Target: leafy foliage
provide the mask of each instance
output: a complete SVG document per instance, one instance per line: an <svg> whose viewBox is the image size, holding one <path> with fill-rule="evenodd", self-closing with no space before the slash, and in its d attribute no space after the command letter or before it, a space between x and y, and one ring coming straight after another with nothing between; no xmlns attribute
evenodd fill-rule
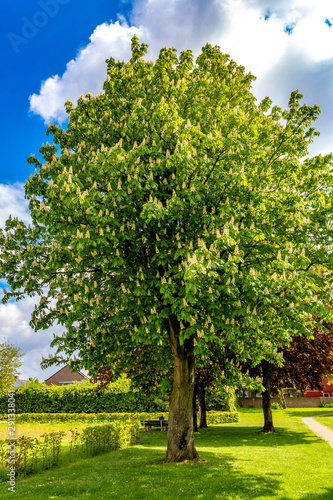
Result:
<svg viewBox="0 0 333 500"><path fill-rule="evenodd" d="M23 354L20 348L15 344L9 344L6 342L2 342L4 343L0 343L0 391L5 390L10 388L15 381L17 375L19 375L18 371L21 366L23 362L22 358Z"/></svg>
<svg viewBox="0 0 333 500"><path fill-rule="evenodd" d="M164 396L170 392L172 372L172 360L170 357L170 349L166 346L161 346L155 347L141 343L133 346L132 350L128 353L126 359L120 359L110 365L103 365L99 367L95 374L90 380L92 383L96 384L96 389L106 387L110 388L117 387L121 380L125 380L129 382L132 389L143 391L147 395L157 392ZM121 376L116 378L114 374L122 372Z"/></svg>
<svg viewBox="0 0 333 500"><path fill-rule="evenodd" d="M231 388L227 386L221 387L219 388L215 386L208 388L205 393L205 398L206 406L207 410L215 411L222 410L231 412L235 410L236 406L236 400L235 391Z"/></svg>

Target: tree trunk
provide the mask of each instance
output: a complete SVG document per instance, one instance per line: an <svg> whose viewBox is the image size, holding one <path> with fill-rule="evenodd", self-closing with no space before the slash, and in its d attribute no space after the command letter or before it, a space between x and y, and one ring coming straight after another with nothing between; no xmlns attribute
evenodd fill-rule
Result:
<svg viewBox="0 0 333 500"><path fill-rule="evenodd" d="M168 319L168 328L174 361L174 368L172 389L170 397L169 417L168 432L167 461L172 462L179 462L198 458L194 443L193 422L193 399L195 378L194 367L194 347L193 338L185 340L184 344L180 345L179 338L180 326L178 320L174 317Z"/></svg>
<svg viewBox="0 0 333 500"><path fill-rule="evenodd" d="M205 397L205 388L199 386L198 389L199 412L199 428L207 428L206 410Z"/></svg>
<svg viewBox="0 0 333 500"><path fill-rule="evenodd" d="M198 432L197 415L196 399L197 395L197 385L195 384L193 399L193 432Z"/></svg>
<svg viewBox="0 0 333 500"><path fill-rule="evenodd" d="M286 402L284 394L284 390L283 389L279 391L279 397L281 404L281 405L283 409L287 409L287 408Z"/></svg>
<svg viewBox="0 0 333 500"><path fill-rule="evenodd" d="M271 404L270 369L269 363L265 361L262 361L263 379L263 385L265 389L262 396L262 403L264 418L264 426L262 432L268 433L269 432L276 432L273 423L272 411Z"/></svg>

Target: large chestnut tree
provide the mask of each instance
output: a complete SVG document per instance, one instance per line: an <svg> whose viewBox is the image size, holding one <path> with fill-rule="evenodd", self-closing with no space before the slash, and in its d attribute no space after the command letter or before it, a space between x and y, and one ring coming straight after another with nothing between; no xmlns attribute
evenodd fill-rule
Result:
<svg viewBox="0 0 333 500"><path fill-rule="evenodd" d="M65 130L51 124L47 129L54 142L41 147L42 162L32 155L28 162L36 167L25 187L32 218L32 226L10 218L1 234L0 271L11 287L4 300L19 299L26 294L40 296L30 324L37 330L47 329L56 321L64 326L64 335L53 339L59 354L49 362L71 358L76 352L83 368L112 364L113 357L126 357L126 347L143 342L153 346L168 345L173 357L173 383L170 402L167 461L193 460L197 457L193 434L193 402L195 358L208 356L212 344L221 350L225 339L240 359L250 357L256 363L264 357L276 359L278 346L289 341L292 335L310 333L315 324L314 315L325 319L332 279L332 193L331 156L308 158L306 148L316 134L312 124L320 112L317 106L301 105L302 95L292 92L287 111L272 107L268 97L259 105L250 90L254 78L217 48L207 44L194 62L191 50L178 54L174 48L163 48L156 61L143 60L148 47L133 37L132 56L128 62L107 61L107 76L102 92L95 97L90 94L66 105L69 121Z"/></svg>

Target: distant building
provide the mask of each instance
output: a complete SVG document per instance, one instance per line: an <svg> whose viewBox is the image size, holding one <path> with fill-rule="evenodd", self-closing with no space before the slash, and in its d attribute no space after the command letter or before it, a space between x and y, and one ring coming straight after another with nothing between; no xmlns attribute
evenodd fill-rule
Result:
<svg viewBox="0 0 333 500"><path fill-rule="evenodd" d="M82 382L85 380L90 378L80 371L78 372L72 372L67 364L50 377L44 381L46 385L57 385L59 386L72 384L76 382Z"/></svg>
<svg viewBox="0 0 333 500"><path fill-rule="evenodd" d="M328 383L328 380L324 380L322 384L322 391L321 391L317 389L309 389L305 392L306 397L333 397L333 385Z"/></svg>
<svg viewBox="0 0 333 500"><path fill-rule="evenodd" d="M12 387L19 387L23 385L26 385L28 382L28 380L24 380L19 378L19 376L14 377L16 378L15 382L12 385Z"/></svg>

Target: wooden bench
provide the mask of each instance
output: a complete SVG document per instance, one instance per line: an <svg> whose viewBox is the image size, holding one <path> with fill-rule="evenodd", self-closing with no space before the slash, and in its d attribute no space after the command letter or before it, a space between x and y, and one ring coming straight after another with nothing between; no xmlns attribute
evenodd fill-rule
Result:
<svg viewBox="0 0 333 500"><path fill-rule="evenodd" d="M163 417L161 417L157 420L145 420L141 421L141 425L144 427L144 431L150 430L153 427L160 427L161 431L167 431L168 429L168 422L166 419L165 421Z"/></svg>

